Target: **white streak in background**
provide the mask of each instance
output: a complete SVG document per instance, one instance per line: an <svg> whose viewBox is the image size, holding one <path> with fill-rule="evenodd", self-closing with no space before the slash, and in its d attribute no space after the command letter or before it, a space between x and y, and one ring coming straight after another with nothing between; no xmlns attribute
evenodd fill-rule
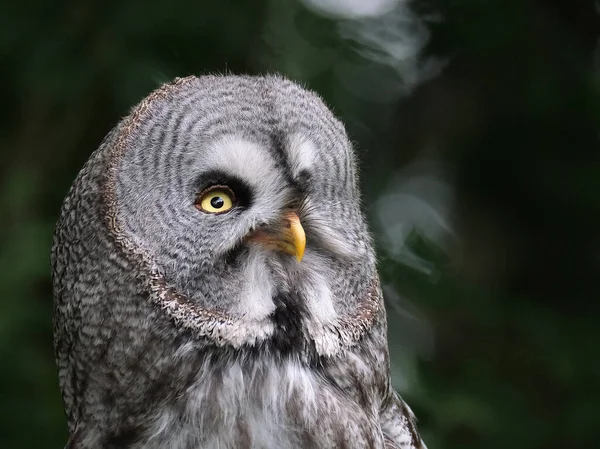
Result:
<svg viewBox="0 0 600 449"><path fill-rule="evenodd" d="M409 300L398 294L391 284L383 284L382 288L388 312L388 332L391 368L394 386L401 391L407 391L418 382L418 377L415 354L422 359L430 359L434 349L434 330L421 311Z"/></svg>
<svg viewBox="0 0 600 449"><path fill-rule="evenodd" d="M455 235L451 227L451 215L454 203L454 192L439 163L434 160L420 160L409 165L396 174L389 186L375 205L375 211L381 247L391 259L425 273L434 280L438 275L432 263L413 253L405 244L413 230L443 250L448 250L448 245L454 242ZM419 383L415 355L424 358L430 357L433 351L434 341L434 332L431 325L417 307L420 298L407 298L397 292L392 284L384 284L383 289L388 312L388 326L391 367L395 387L402 391L407 391Z"/></svg>
<svg viewBox="0 0 600 449"><path fill-rule="evenodd" d="M406 94L419 83L430 78L439 72L440 64L428 59L423 62L420 54L429 39L429 32L423 22L402 1L389 13L379 16L365 18L361 20L347 21L340 23L339 28L340 35L344 38L358 43L357 52L366 59L390 67L395 72L401 82L398 86L397 94Z"/></svg>
<svg viewBox="0 0 600 449"><path fill-rule="evenodd" d="M431 78L439 73L443 64L438 60L422 58L420 54L429 38L429 32L422 20L409 8L406 0L302 0L309 8L318 13L340 19L338 23L338 31L341 37L356 43L356 51L366 60L392 68L391 74L379 74L376 80L372 80L373 68L348 61L336 72L341 82L352 92L372 101L392 101L409 92L418 84Z"/></svg>
<svg viewBox="0 0 600 449"><path fill-rule="evenodd" d="M395 176L388 189L382 195L376 203L376 211L381 237L388 256L397 261L426 273L431 276L435 275L434 268L430 262L419 257L406 247L406 240L414 230L426 239L442 249L447 249L448 244L454 240L455 234L452 230L450 222L452 209L454 201L454 192L449 182L445 180L438 162L421 160L407 166Z"/></svg>
<svg viewBox="0 0 600 449"><path fill-rule="evenodd" d="M399 0L302 0L308 7L322 14L336 17L347 18L355 18L376 16L384 14L392 10L399 2Z"/></svg>

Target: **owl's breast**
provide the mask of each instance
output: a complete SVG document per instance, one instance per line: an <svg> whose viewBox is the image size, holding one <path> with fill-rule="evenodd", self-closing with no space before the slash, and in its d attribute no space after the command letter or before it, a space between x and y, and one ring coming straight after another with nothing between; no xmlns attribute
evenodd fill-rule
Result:
<svg viewBox="0 0 600 449"><path fill-rule="evenodd" d="M354 389L361 388L365 391L355 391L351 388L340 388L340 383L327 378L327 373L313 368L293 359L265 360L236 359L224 364L212 364L203 371L176 404L165 406L154 415L149 432L150 439L142 447L178 449L195 447L210 448L358 448L384 448L384 442L378 419L379 403L372 385L354 383Z"/></svg>

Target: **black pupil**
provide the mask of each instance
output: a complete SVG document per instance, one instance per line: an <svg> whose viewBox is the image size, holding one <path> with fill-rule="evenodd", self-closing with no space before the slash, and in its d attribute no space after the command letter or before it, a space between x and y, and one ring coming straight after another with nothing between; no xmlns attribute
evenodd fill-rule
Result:
<svg viewBox="0 0 600 449"><path fill-rule="evenodd" d="M210 201L211 206L215 208L215 209L219 209L223 207L224 205L224 201L221 197L217 196L214 196Z"/></svg>

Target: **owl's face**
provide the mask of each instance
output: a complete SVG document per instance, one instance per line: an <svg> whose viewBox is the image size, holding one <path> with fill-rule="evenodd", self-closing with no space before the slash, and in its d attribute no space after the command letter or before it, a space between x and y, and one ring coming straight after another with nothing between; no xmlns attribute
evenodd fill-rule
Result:
<svg viewBox="0 0 600 449"><path fill-rule="evenodd" d="M367 293L375 274L375 263L359 200L353 153L344 129L317 96L279 78L222 77L204 77L195 79L149 102L143 112L143 120L132 120L136 130L129 132L111 172L115 232L143 251L164 284L197 308L220 314L238 322L258 325L262 334L248 334L239 344L248 343L272 336L275 316L283 308L296 314L296 324L308 328L329 324L356 307Z"/></svg>

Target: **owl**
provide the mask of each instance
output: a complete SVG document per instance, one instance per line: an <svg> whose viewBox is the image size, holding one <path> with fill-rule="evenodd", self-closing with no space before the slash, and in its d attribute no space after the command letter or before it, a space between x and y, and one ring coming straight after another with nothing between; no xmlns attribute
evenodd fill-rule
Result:
<svg viewBox="0 0 600 449"><path fill-rule="evenodd" d="M109 133L80 172L63 203L52 250L55 355L70 434L68 449L333 448L424 448L411 411L391 386L385 314L372 242L360 203L355 156L344 128L317 95L280 76L204 76L175 79L149 95Z"/></svg>

